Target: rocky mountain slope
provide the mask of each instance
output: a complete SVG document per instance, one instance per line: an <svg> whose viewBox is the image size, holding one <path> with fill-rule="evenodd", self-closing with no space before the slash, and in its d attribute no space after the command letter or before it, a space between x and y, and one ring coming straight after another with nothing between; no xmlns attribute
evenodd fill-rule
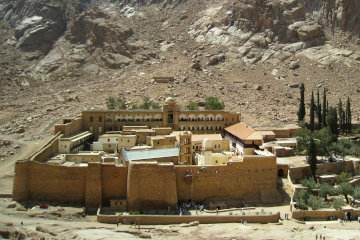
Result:
<svg viewBox="0 0 360 240"><path fill-rule="evenodd" d="M207 96L215 95L224 101L228 110L241 112L244 120L253 126L286 124L296 122L296 113L298 105L298 85L303 81L306 85L307 101L312 90L327 88L329 104L336 104L340 98L352 97L353 119L360 120L360 105L358 105L360 89L360 2L353 0L184 0L95 0L91 1L79 0L51 1L39 0L0 0L0 51L1 55L0 62L0 139L11 139L19 143L1 147L4 153L2 158L18 151L26 141L51 133L53 124L63 117L76 115L85 108L105 108L105 98L110 95L125 97L128 105L140 101L145 95L160 103L169 95L174 95L184 107L190 100L202 103ZM174 76L175 80L167 84L154 83L153 76Z"/></svg>

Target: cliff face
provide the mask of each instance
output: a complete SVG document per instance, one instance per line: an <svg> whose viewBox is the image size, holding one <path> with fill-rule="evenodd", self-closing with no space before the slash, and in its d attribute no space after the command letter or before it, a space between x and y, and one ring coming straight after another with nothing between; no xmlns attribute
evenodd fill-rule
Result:
<svg viewBox="0 0 360 240"><path fill-rule="evenodd" d="M360 1L354 0L303 0L303 4L305 7L306 12L310 18L320 23L330 29L334 32L337 28L342 31L350 33L358 37L360 36Z"/></svg>
<svg viewBox="0 0 360 240"><path fill-rule="evenodd" d="M68 22L72 17L81 12L86 8L86 5L80 1L72 1L68 0L62 1L48 0L34 0L30 1L20 0L15 1L1 2L0 18L16 30L13 38L8 42L24 51L40 51L44 54L47 54L51 49L53 45L66 30Z"/></svg>
<svg viewBox="0 0 360 240"><path fill-rule="evenodd" d="M206 97L215 95L225 102L227 110L241 112L244 121L258 126L264 123L273 123L277 125L296 122L296 113L298 109L298 85L305 83L308 100L312 91L327 89L329 104L335 106L341 98L345 102L347 96L351 96L354 120L360 121L360 105L353 104L360 101L360 51L359 20L360 4L358 0L155 0L0 0L0 83L0 110L6 114L0 114L0 129L2 133L10 135L23 125L30 136L39 135L65 115L75 115L85 108L106 108L105 100L108 96L125 97L128 108L141 102L146 96L161 104L168 95L174 95L183 107L191 101L203 105ZM157 76L169 76L175 79L168 83L159 83L151 80Z"/></svg>

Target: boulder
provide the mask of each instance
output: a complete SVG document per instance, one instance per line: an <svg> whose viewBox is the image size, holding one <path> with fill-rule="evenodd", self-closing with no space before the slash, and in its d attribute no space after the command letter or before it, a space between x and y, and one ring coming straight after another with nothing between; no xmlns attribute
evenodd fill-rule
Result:
<svg viewBox="0 0 360 240"><path fill-rule="evenodd" d="M7 208L16 208L18 206L16 201L12 201L12 202L8 204Z"/></svg>
<svg viewBox="0 0 360 240"><path fill-rule="evenodd" d="M15 130L15 133L24 133L25 131L25 130L24 126L21 126Z"/></svg>
<svg viewBox="0 0 360 240"><path fill-rule="evenodd" d="M289 69L294 70L300 67L298 62L294 60L295 61L291 61L289 65Z"/></svg>
<svg viewBox="0 0 360 240"><path fill-rule="evenodd" d="M196 63L193 63L190 67L197 70L201 69L201 64L198 62L194 62Z"/></svg>
<svg viewBox="0 0 360 240"><path fill-rule="evenodd" d="M263 88L264 87L258 84L254 84L256 85L253 85L253 89L256 90L262 90Z"/></svg>
<svg viewBox="0 0 360 240"><path fill-rule="evenodd" d="M298 35L299 39L304 42L311 40L312 40L315 38L323 38L324 36L324 32L322 26L316 23L311 23L313 24L308 23L304 23L296 30Z"/></svg>
<svg viewBox="0 0 360 240"><path fill-rule="evenodd" d="M11 140L5 139L2 141L2 145L5 146L10 146L12 144Z"/></svg>
<svg viewBox="0 0 360 240"><path fill-rule="evenodd" d="M292 88L299 88L299 84L297 83L292 83L294 84L289 84L289 87Z"/></svg>

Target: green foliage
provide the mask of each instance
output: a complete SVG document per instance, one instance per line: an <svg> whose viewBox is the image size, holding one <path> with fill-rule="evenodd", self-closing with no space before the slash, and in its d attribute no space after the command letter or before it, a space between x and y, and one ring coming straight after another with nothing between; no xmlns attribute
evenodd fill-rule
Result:
<svg viewBox="0 0 360 240"><path fill-rule="evenodd" d="M118 97L116 103L118 109L120 109L125 110L126 108L126 102L125 98Z"/></svg>
<svg viewBox="0 0 360 240"><path fill-rule="evenodd" d="M157 110L161 108L161 107L158 103L154 102L151 103L151 107L153 110Z"/></svg>
<svg viewBox="0 0 360 240"><path fill-rule="evenodd" d="M307 154L307 160L310 167L310 170L313 178L316 179L317 160L316 155L317 154L316 149L316 145L313 138L312 139L311 137L310 142L308 149L306 150Z"/></svg>
<svg viewBox="0 0 360 240"><path fill-rule="evenodd" d="M322 183L319 188L319 193L318 191L319 196L324 197L325 202L326 201L328 200L327 197L329 195L333 195L337 194L337 192L335 188L327 183Z"/></svg>
<svg viewBox="0 0 360 240"><path fill-rule="evenodd" d="M206 98L205 107L206 110L222 110L226 107L225 106L224 102L219 101L219 99L218 98L214 96L211 96Z"/></svg>
<svg viewBox="0 0 360 240"><path fill-rule="evenodd" d="M360 134L360 127L356 129L355 132L356 134Z"/></svg>
<svg viewBox="0 0 360 240"><path fill-rule="evenodd" d="M332 134L334 136L333 141L336 142L339 133L338 126L338 122L337 111L334 107L330 107L328 111L328 112L326 119L327 125L329 127Z"/></svg>
<svg viewBox="0 0 360 240"><path fill-rule="evenodd" d="M340 182L339 192L344 195L345 198L347 203L349 204L349 202L348 195L352 195L354 190L354 189L350 183L346 182L342 182L341 184Z"/></svg>
<svg viewBox="0 0 360 240"><path fill-rule="evenodd" d="M320 100L319 94L319 90L317 90L317 102L316 111L317 109L316 113L318 120L318 126L320 130L322 127L322 110Z"/></svg>
<svg viewBox="0 0 360 240"><path fill-rule="evenodd" d="M330 156L331 149L331 145L333 138L333 136L329 128L327 127L325 128L323 128L314 135L314 139L315 137L317 139L316 144L317 155L324 156Z"/></svg>
<svg viewBox="0 0 360 240"><path fill-rule="evenodd" d="M161 108L161 106L157 103L149 99L151 98L148 97L144 97L143 100L142 105L141 103L138 107L135 103L131 108L132 109L140 109L149 110L150 108L154 110L157 110Z"/></svg>
<svg viewBox="0 0 360 240"><path fill-rule="evenodd" d="M305 87L303 83L301 83L300 88L300 99L299 108L297 113L298 117L298 121L304 121L304 118L306 114L305 105L305 96L304 98Z"/></svg>
<svg viewBox="0 0 360 240"><path fill-rule="evenodd" d="M143 99L143 103L138 107L141 109L147 110L150 109L151 104L150 99L151 98L145 97Z"/></svg>
<svg viewBox="0 0 360 240"><path fill-rule="evenodd" d="M190 102L186 107L187 110L199 110L199 107L197 103L190 101Z"/></svg>
<svg viewBox="0 0 360 240"><path fill-rule="evenodd" d="M310 142L310 139L313 138L313 133L308 129L304 126L302 126L302 128L296 131L295 135L297 142L297 152L301 153L302 152L309 148L308 147Z"/></svg>
<svg viewBox="0 0 360 240"><path fill-rule="evenodd" d="M294 195L293 199L296 203L296 207L303 210L307 210L308 208L307 204L308 192L306 190L302 189L303 190L296 191Z"/></svg>
<svg viewBox="0 0 360 240"><path fill-rule="evenodd" d="M305 200L301 199L302 200L297 201L295 206L300 209L303 210L308 210L308 208L307 204Z"/></svg>
<svg viewBox="0 0 360 240"><path fill-rule="evenodd" d="M345 113L342 106L342 102L341 99L339 99L338 108L339 125L340 130L342 131L340 132L345 132Z"/></svg>
<svg viewBox="0 0 360 240"><path fill-rule="evenodd" d="M360 186L356 186L358 187L355 187L353 192L352 197L357 200L360 200Z"/></svg>
<svg viewBox="0 0 360 240"><path fill-rule="evenodd" d="M129 109L130 110L134 110L139 109L139 106L135 103L133 104L132 105Z"/></svg>
<svg viewBox="0 0 360 240"><path fill-rule="evenodd" d="M297 152L300 153L308 149L309 149L310 144L310 140L313 138L315 142L316 146L316 152L318 156L330 156L331 146L331 144L333 140L333 136L329 128L324 128L317 132L312 132L308 129L305 126L297 131L295 135L297 142Z"/></svg>
<svg viewBox="0 0 360 240"><path fill-rule="evenodd" d="M327 114L327 103L326 94L326 90L324 87L323 96L323 103L322 108L323 106L322 115L322 126L325 127L327 126L327 120L326 122Z"/></svg>
<svg viewBox="0 0 360 240"><path fill-rule="evenodd" d="M343 157L347 156L345 155L360 156L360 146L353 142L347 139L342 139L337 142L332 144L331 146L334 153L342 156Z"/></svg>
<svg viewBox="0 0 360 240"><path fill-rule="evenodd" d="M304 186L307 187L310 191L316 188L316 183L313 178L306 178L301 180L300 179L300 183Z"/></svg>
<svg viewBox="0 0 360 240"><path fill-rule="evenodd" d="M106 98L106 103L108 110L112 110L115 109L115 101L114 97L110 96Z"/></svg>
<svg viewBox="0 0 360 240"><path fill-rule="evenodd" d="M351 110L351 106L350 99L348 96L347 100L345 116L345 127L344 127L347 133L350 133L352 129Z"/></svg>
<svg viewBox="0 0 360 240"><path fill-rule="evenodd" d="M116 100L113 96L110 96L106 98L106 103L108 110L121 109L126 109L126 102L125 98L118 97Z"/></svg>
<svg viewBox="0 0 360 240"><path fill-rule="evenodd" d="M333 208L337 210L340 210L345 204L344 200L341 198L337 198L339 199L335 199L332 203Z"/></svg>
<svg viewBox="0 0 360 240"><path fill-rule="evenodd" d="M315 107L314 96L313 91L311 95L310 108L310 130L313 132L315 129Z"/></svg>
<svg viewBox="0 0 360 240"><path fill-rule="evenodd" d="M337 183L339 184L349 182L351 178L352 177L350 173L346 172L342 172L335 178L337 179Z"/></svg>
<svg viewBox="0 0 360 240"><path fill-rule="evenodd" d="M323 207L324 205L324 201L322 199L318 198L313 195L310 195L308 199L308 204L313 210L317 210Z"/></svg>

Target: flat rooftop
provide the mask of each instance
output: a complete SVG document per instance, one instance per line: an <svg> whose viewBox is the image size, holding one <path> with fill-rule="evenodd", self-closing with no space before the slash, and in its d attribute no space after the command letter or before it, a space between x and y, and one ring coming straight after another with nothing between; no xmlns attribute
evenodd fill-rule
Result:
<svg viewBox="0 0 360 240"><path fill-rule="evenodd" d="M158 158L177 157L179 156L179 148L164 148L162 149L153 149L137 151L129 151L123 150L124 157L126 161L146 160L149 160Z"/></svg>

